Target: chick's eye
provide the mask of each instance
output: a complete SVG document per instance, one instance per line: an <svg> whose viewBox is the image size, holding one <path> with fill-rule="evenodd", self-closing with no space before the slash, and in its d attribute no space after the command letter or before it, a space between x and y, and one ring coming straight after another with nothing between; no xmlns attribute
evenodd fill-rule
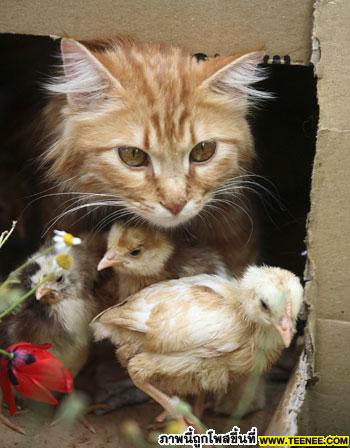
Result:
<svg viewBox="0 0 350 448"><path fill-rule="evenodd" d="M63 275L61 275L57 277L56 280L57 283L61 283L63 280L64 279Z"/></svg>
<svg viewBox="0 0 350 448"><path fill-rule="evenodd" d="M270 309L269 307L264 300L261 299L260 302L261 306L264 311L269 311Z"/></svg>
<svg viewBox="0 0 350 448"><path fill-rule="evenodd" d="M210 159L214 154L216 150L217 145L215 141L211 140L212 141L204 141L199 143L192 148L190 155L190 160L193 162L197 163L204 162Z"/></svg>
<svg viewBox="0 0 350 448"><path fill-rule="evenodd" d="M140 255L141 253L141 249L139 248L137 249L135 249L129 252L129 255L133 257L136 257Z"/></svg>
<svg viewBox="0 0 350 448"><path fill-rule="evenodd" d="M129 146L124 146L126 147L119 147L118 149L118 153L121 160L127 165L131 167L136 167L147 166L149 162L149 158L147 154L142 150L138 148Z"/></svg>

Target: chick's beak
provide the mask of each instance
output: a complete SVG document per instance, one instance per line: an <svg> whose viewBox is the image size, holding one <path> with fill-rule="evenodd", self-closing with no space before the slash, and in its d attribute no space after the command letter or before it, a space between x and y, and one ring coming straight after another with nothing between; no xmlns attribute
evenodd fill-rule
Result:
<svg viewBox="0 0 350 448"><path fill-rule="evenodd" d="M280 334L286 348L289 347L290 344L292 340L294 332L292 319L291 314L291 304L288 300L285 306L283 315L281 318L275 325L276 328Z"/></svg>
<svg viewBox="0 0 350 448"><path fill-rule="evenodd" d="M50 295L52 292L52 290L46 287L39 287L36 291L35 296L36 294L36 298L38 301L40 300L44 297Z"/></svg>
<svg viewBox="0 0 350 448"><path fill-rule="evenodd" d="M117 255L115 251L111 249L105 253L103 257L100 261L97 267L97 270L100 271L107 268L114 266L120 266L124 263L122 261L117 259Z"/></svg>

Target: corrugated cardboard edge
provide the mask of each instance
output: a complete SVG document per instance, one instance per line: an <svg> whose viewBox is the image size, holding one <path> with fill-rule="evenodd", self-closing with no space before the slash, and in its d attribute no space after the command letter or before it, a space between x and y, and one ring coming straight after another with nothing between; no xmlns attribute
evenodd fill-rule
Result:
<svg viewBox="0 0 350 448"><path fill-rule="evenodd" d="M309 355L306 348L305 348L300 356L299 361L288 383L281 400L265 432L265 435L294 435L298 433L298 425L297 420L300 409L304 401L307 383L310 377L310 372Z"/></svg>

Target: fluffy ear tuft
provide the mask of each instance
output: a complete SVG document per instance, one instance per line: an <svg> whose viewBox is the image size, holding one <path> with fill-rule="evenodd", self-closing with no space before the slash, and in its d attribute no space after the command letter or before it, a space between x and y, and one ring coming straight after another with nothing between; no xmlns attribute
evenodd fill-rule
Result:
<svg viewBox="0 0 350 448"><path fill-rule="evenodd" d="M262 60L263 53L259 52L252 52L239 57L225 57L218 59L216 63L215 71L210 74L201 85L215 92L225 96L229 100L237 100L241 99L247 101L248 95L252 102L259 100L272 98L271 94L267 92L255 89L253 85L267 77L266 70L257 66Z"/></svg>
<svg viewBox="0 0 350 448"><path fill-rule="evenodd" d="M113 88L123 89L119 83L96 57L83 45L73 39L63 38L61 41L61 50L63 66L63 71L62 75L53 79L46 87L50 92L67 95L68 103L75 109L88 109L105 99L109 90Z"/></svg>

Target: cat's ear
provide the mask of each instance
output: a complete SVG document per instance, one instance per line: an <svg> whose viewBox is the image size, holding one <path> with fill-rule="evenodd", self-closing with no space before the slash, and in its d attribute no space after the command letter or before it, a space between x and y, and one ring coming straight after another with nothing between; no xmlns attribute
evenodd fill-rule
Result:
<svg viewBox="0 0 350 448"><path fill-rule="evenodd" d="M246 101L248 94L252 100L266 99L271 97L270 93L255 89L254 84L267 77L266 70L257 66L262 60L263 52L253 52L237 57L238 56L219 57L212 60L206 79L202 82L202 86L222 95L228 100L237 100L242 99Z"/></svg>
<svg viewBox="0 0 350 448"><path fill-rule="evenodd" d="M61 39L61 51L63 67L63 71L62 76L56 78L47 86L48 90L55 93L65 94L69 103L74 109L85 110L96 106L107 98L109 90L117 89L120 93L123 89L118 81L112 75L104 65L82 44L72 39L66 38Z"/></svg>

